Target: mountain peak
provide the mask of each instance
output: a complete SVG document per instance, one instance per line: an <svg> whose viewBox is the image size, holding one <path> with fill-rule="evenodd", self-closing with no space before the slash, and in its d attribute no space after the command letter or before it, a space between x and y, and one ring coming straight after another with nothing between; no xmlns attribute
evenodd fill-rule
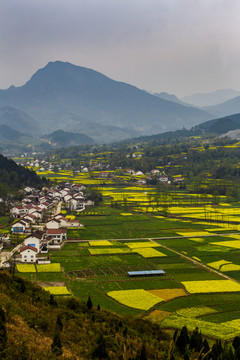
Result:
<svg viewBox="0 0 240 360"><path fill-rule="evenodd" d="M186 127L191 127L202 121L211 118L206 112L192 108L152 95L129 84L113 80L99 72L88 68L57 60L50 62L44 67L38 70L25 85L11 90L1 90L0 95L0 107L10 105L24 111L41 124L42 132L49 133L57 129L83 133L101 142L105 134L103 129L107 127L113 132L108 136L108 141L115 141L134 134L149 134Z"/></svg>

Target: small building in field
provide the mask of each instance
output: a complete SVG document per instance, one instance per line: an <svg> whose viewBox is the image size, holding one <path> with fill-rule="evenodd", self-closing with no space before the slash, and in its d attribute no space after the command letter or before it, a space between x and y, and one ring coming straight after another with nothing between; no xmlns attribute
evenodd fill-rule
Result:
<svg viewBox="0 0 240 360"><path fill-rule="evenodd" d="M128 271L128 275L131 277L143 277L156 276L160 276L165 275L165 271L161 270L148 270L144 271Z"/></svg>

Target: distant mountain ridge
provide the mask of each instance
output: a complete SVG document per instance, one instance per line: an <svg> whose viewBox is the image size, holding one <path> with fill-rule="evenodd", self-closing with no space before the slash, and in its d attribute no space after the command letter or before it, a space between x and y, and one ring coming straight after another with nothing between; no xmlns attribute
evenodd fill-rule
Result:
<svg viewBox="0 0 240 360"><path fill-rule="evenodd" d="M206 107L204 108L216 117L219 116L223 117L226 116L233 114L240 113L240 96L238 96L234 98L217 105L213 106Z"/></svg>
<svg viewBox="0 0 240 360"><path fill-rule="evenodd" d="M130 140L134 143L143 142L153 144L164 144L172 142L176 142L177 139L181 139L196 136L209 135L213 135L217 137L221 137L228 136L234 139L240 139L240 113L232 115L207 121L195 126L190 129L184 129L172 131L167 132L153 135L137 137Z"/></svg>
<svg viewBox="0 0 240 360"><path fill-rule="evenodd" d="M13 86L6 90L0 90L0 107L12 106L26 113L32 118L31 124L36 126L39 124L41 128L37 134L49 133L59 129L75 132L82 132L100 142L103 140L109 142L139 134L150 134L186 127L191 127L212 117L204 111L172 102L150 94L131 85L113 80L102 74L93 70L59 61L48 63L44 68L37 71L25 85L18 87ZM112 130L107 138L104 133L104 127L110 126ZM94 137L91 131L92 124L96 124L95 129L99 134Z"/></svg>
<svg viewBox="0 0 240 360"><path fill-rule="evenodd" d="M154 93L154 95L163 99L170 101L186 106L193 106L190 104L188 104L180 100L176 95L167 93L165 92L161 92L159 93Z"/></svg>
<svg viewBox="0 0 240 360"><path fill-rule="evenodd" d="M234 98L240 95L240 91L238 91L231 89L221 89L210 93L198 93L183 97L181 100L186 103L190 104L194 106L201 107L213 106L217 105Z"/></svg>
<svg viewBox="0 0 240 360"><path fill-rule="evenodd" d="M11 106L2 106L4 107L0 107L0 124L2 125L6 125L19 132L34 135L39 132L41 128L37 121L35 120L25 112ZM0 93L1 95L1 90Z"/></svg>

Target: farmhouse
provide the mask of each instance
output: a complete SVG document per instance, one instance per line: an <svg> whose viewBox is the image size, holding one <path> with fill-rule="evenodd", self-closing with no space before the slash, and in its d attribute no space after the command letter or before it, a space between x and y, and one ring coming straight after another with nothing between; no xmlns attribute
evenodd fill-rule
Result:
<svg viewBox="0 0 240 360"><path fill-rule="evenodd" d="M27 227L25 222L24 222L20 220L16 222L12 225L12 233L16 234L17 233L24 233Z"/></svg>
<svg viewBox="0 0 240 360"><path fill-rule="evenodd" d="M62 229L56 228L58 229L47 229L46 235L48 240L56 240L56 243L60 243L67 238L67 233L66 229Z"/></svg>
<svg viewBox="0 0 240 360"><path fill-rule="evenodd" d="M36 247L30 245L26 245L28 246L25 246L20 249L21 261L24 262L36 262L36 256L38 251L37 251Z"/></svg>
<svg viewBox="0 0 240 360"><path fill-rule="evenodd" d="M49 220L46 224L46 228L49 229L56 229L60 228L61 224L60 220L56 219L53 219Z"/></svg>
<svg viewBox="0 0 240 360"><path fill-rule="evenodd" d="M41 241L37 236L33 235L31 235L27 236L24 240L24 244L27 246L30 246L35 248L37 250L37 254L38 253L40 249L40 245Z"/></svg>

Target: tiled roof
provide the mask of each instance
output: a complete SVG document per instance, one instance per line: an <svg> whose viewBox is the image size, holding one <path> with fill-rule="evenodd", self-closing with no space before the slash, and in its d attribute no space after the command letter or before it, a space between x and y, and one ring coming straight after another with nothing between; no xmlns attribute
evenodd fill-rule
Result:
<svg viewBox="0 0 240 360"><path fill-rule="evenodd" d="M20 250L20 252L22 252L29 249L29 250L33 250L33 251L37 252L37 248L34 247L30 245L29 245L22 247Z"/></svg>

